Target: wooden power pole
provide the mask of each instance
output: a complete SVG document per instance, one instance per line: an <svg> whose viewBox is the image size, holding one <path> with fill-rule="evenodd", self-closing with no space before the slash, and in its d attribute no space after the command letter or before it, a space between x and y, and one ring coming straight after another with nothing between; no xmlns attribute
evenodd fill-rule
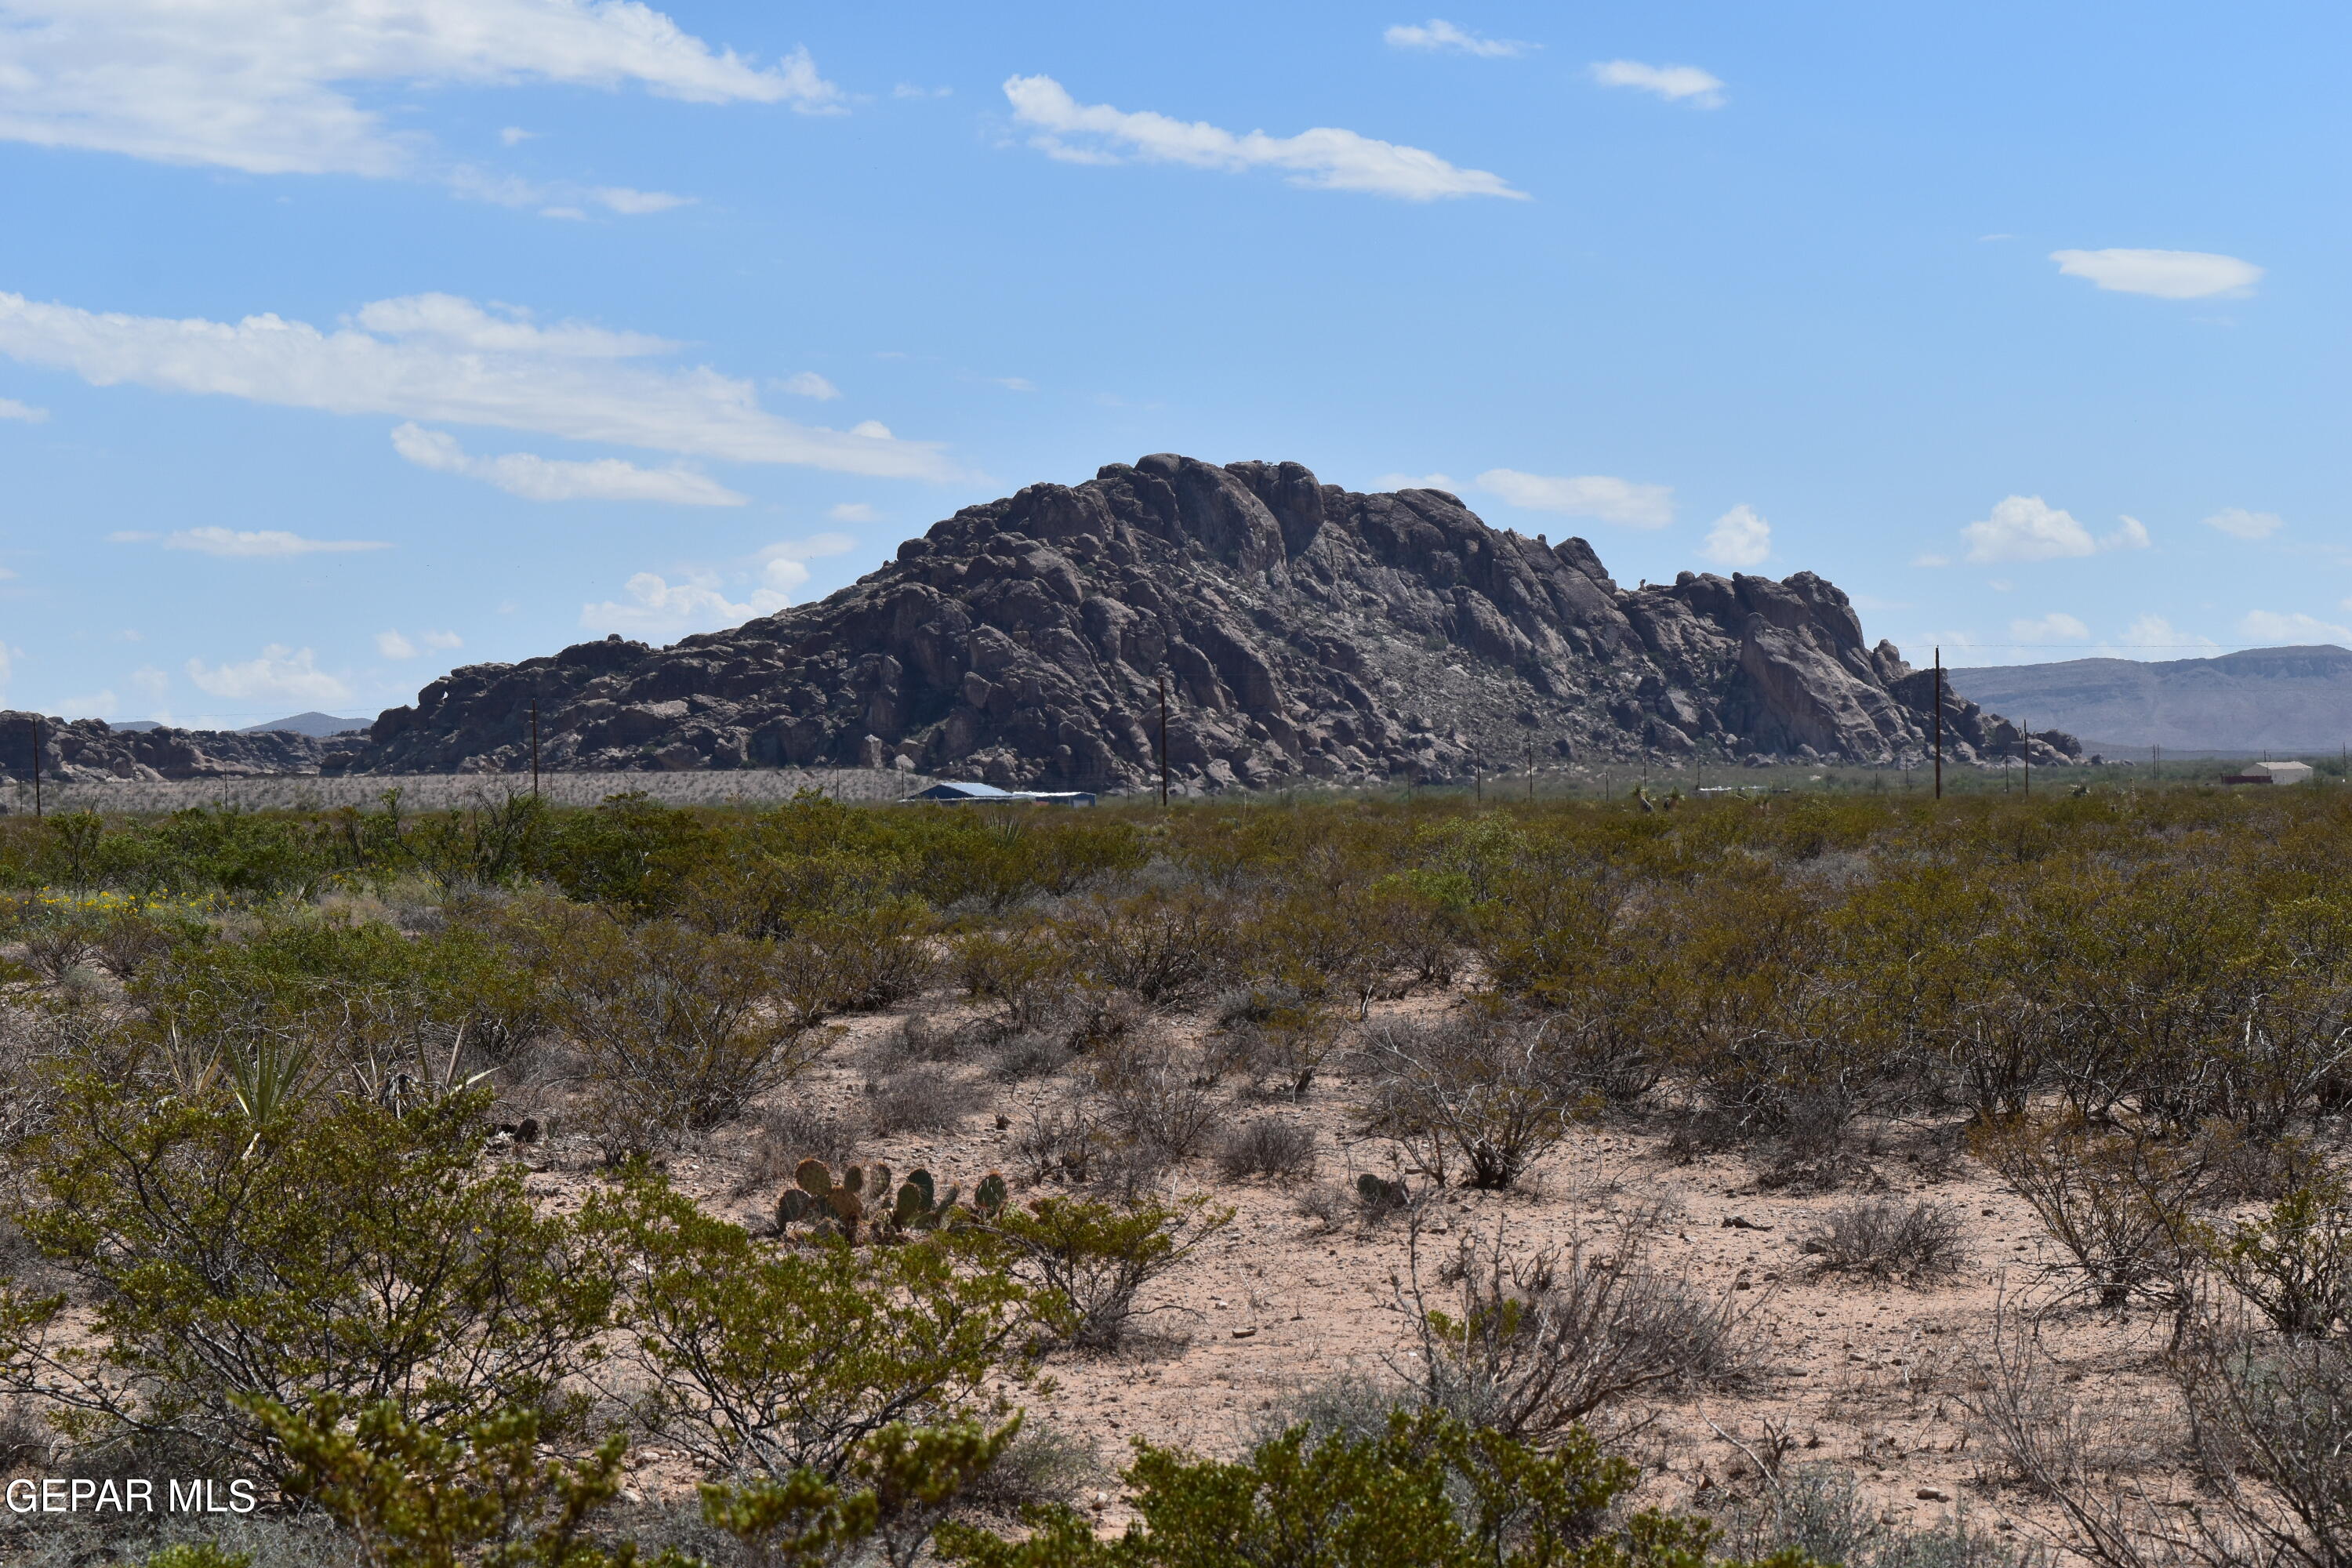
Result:
<svg viewBox="0 0 2352 1568"><path fill-rule="evenodd" d="M530 703L530 764L532 795L536 800L541 795L540 738L539 701L534 698Z"/></svg>
<svg viewBox="0 0 2352 1568"><path fill-rule="evenodd" d="M1159 676L1160 713L1158 737L1158 758L1160 779L1160 804L1165 810L1169 798L1168 712L1167 677L1163 668Z"/></svg>
<svg viewBox="0 0 2352 1568"><path fill-rule="evenodd" d="M1939 644L1935 650L1933 689L1934 693L1934 798L1940 800L1942 790L1943 709L1942 691L1942 671Z"/></svg>
<svg viewBox="0 0 2352 1568"><path fill-rule="evenodd" d="M33 748L33 769L34 798L37 820L43 816L42 795L41 719L37 712L31 720Z"/></svg>

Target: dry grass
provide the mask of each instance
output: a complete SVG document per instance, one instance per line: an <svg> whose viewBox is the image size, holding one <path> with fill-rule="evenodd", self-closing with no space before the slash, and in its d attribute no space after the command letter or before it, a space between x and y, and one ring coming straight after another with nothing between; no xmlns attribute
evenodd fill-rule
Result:
<svg viewBox="0 0 2352 1568"><path fill-rule="evenodd" d="M287 775L230 779L50 784L42 791L44 810L59 813L88 809L105 814L162 814L202 805L247 810L310 810L375 805L386 790L400 789L404 806L413 810L444 809L530 791L528 774L350 775L344 777ZM552 805L591 806L614 795L640 791L667 805L774 805L806 789L848 803L899 801L938 781L924 775L865 769L760 769L677 773L549 772L541 775L541 795ZM29 786L6 790L4 797L10 809L31 810Z"/></svg>

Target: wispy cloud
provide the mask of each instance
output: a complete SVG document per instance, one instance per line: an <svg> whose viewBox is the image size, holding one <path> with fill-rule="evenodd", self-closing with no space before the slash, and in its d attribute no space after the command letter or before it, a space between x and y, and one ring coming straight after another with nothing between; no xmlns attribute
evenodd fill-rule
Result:
<svg viewBox="0 0 2352 1568"><path fill-rule="evenodd" d="M877 520L879 514L873 505L863 502L838 503L829 509L827 515L835 521L849 522L869 522Z"/></svg>
<svg viewBox="0 0 2352 1568"><path fill-rule="evenodd" d="M2028 647L2084 641L2089 638L2089 628L2079 618L2063 612L2053 612L2037 619L2016 619L2010 623L2011 635L2018 645Z"/></svg>
<svg viewBox="0 0 2352 1568"><path fill-rule="evenodd" d="M1424 24L1391 26L1383 34L1384 40L1392 47L1428 51L1454 51L1480 58L1497 58L1521 56L1541 46L1517 40L1490 38L1470 32L1444 20L1433 18Z"/></svg>
<svg viewBox="0 0 2352 1568"><path fill-rule="evenodd" d="M1771 525L1747 504L1738 505L1717 520L1705 539L1701 552L1707 560L1730 568L1748 568L1761 564L1769 557L1771 546Z"/></svg>
<svg viewBox="0 0 2352 1568"><path fill-rule="evenodd" d="M392 444L402 458L415 466L478 479L512 495L537 501L580 500L628 500L700 506L740 506L748 499L703 474L682 466L648 469L617 458L585 460L550 459L523 452L480 458L467 454L454 437L405 422L392 432Z"/></svg>
<svg viewBox="0 0 2352 1568"><path fill-rule="evenodd" d="M1635 482L1610 476L1550 477L1496 468L1481 473L1475 481L1480 488L1496 494L1510 504L1526 509L1594 519L1636 528L1651 529L1665 527L1673 521L1673 491L1670 486Z"/></svg>
<svg viewBox="0 0 2352 1568"><path fill-rule="evenodd" d="M2103 290L2126 292L2175 300L2247 296L2264 275L2264 268L2237 258L2215 253L2156 249L2111 248L2095 250L2063 249L2050 254L2063 275L2085 279Z"/></svg>
<svg viewBox="0 0 2352 1568"><path fill-rule="evenodd" d="M1123 111L1108 105L1080 105L1055 79L1043 75L1009 78L1003 89L1017 122L1035 132L1031 143L1055 159L1076 163L1112 163L1129 158L1234 173L1265 168L1286 173L1292 184L1419 201L1471 196L1526 199L1500 177L1481 170L1460 168L1427 151L1373 139L1345 129L1316 128L1285 138L1256 131L1240 134L1202 121L1187 122L1151 111Z"/></svg>
<svg viewBox="0 0 2352 1568"><path fill-rule="evenodd" d="M1974 563L2024 562L2085 557L2104 552L2147 547L2150 542L2145 527L2134 517L2120 517L2116 530L2098 538L2067 511L2049 506L2041 496L2011 495L1995 505L1988 518L1967 524L1959 531L1967 545L1967 559ZM1917 564L1943 564L1943 558L1922 558Z"/></svg>
<svg viewBox="0 0 2352 1568"><path fill-rule="evenodd" d="M353 693L346 680L318 668L311 648L294 649L275 643L265 647L257 658L248 661L211 666L191 658L184 667L189 679L199 689L213 697L239 700L277 699L291 703L334 704L349 700Z"/></svg>
<svg viewBox="0 0 2352 1568"><path fill-rule="evenodd" d="M38 424L45 422L50 417L47 409L29 405L13 399L0 398L0 419Z"/></svg>
<svg viewBox="0 0 2352 1568"><path fill-rule="evenodd" d="M2328 622L2303 612L2285 613L2256 609L2243 616L2240 631L2251 643L2305 645L2326 643L2352 647L2352 626Z"/></svg>
<svg viewBox="0 0 2352 1568"><path fill-rule="evenodd" d="M217 525L170 532L161 539L163 548L231 558L261 559L294 557L320 553L341 553L370 552L392 548L388 542L348 540L334 541L311 539L283 531L234 531ZM136 542L153 540L153 534L128 532L108 536L113 542Z"/></svg>
<svg viewBox="0 0 2352 1568"><path fill-rule="evenodd" d="M2202 520L2205 525L2230 536L2249 541L2265 539L2284 527L2283 520L2275 514L2232 508L2217 512Z"/></svg>
<svg viewBox="0 0 2352 1568"><path fill-rule="evenodd" d="M638 0L220 0L165 5L151 0L7 0L0 40L0 139L109 152L162 163L227 167L251 174L409 174L432 163L429 142L360 105L355 92L392 84L496 87L524 80L605 88L635 83L662 96L701 103L781 102L812 114L840 111L845 95L820 75L804 48L767 68L705 43Z"/></svg>
<svg viewBox="0 0 2352 1568"><path fill-rule="evenodd" d="M1375 492L1392 492L1411 489L1429 489L1453 493L1457 488L1452 478L1443 473L1436 473L1416 476L1402 473L1390 473L1379 477L1371 484Z"/></svg>
<svg viewBox="0 0 2352 1568"><path fill-rule="evenodd" d="M1596 63L1589 68L1592 79L1601 85L1632 88L1654 94L1670 101L1685 101L1697 108L1715 109L1724 105L1724 81L1700 68L1686 66L1654 66L1633 60L1621 59Z"/></svg>
<svg viewBox="0 0 2352 1568"><path fill-rule="evenodd" d="M738 564L749 568L755 584L740 602L730 599L719 572L691 566L672 577L646 571L632 575L624 585L624 598L583 605L580 623L584 629L654 637L670 637L736 625L757 616L772 615L791 605L792 594L809 580L808 561L843 553L856 548L856 540L840 532L823 532L802 539L782 541L766 546Z"/></svg>
<svg viewBox="0 0 2352 1568"><path fill-rule="evenodd" d="M0 353L26 363L69 369L97 386L129 383L161 390L231 396L268 405L525 430L567 438L740 461L796 464L877 477L950 479L959 473L932 444L898 441L870 421L846 433L799 425L760 409L752 384L704 367L671 372L638 363L676 348L658 337L570 321L541 326L525 311L436 293L375 301L331 332L268 314L230 322L102 313L0 293Z"/></svg>
<svg viewBox="0 0 2352 1568"><path fill-rule="evenodd" d="M442 651L457 649L463 646L463 639L457 633L446 631L428 631L423 633L414 641L395 628L375 634L374 642L380 656L393 659L404 659L416 657L423 648Z"/></svg>
<svg viewBox="0 0 2352 1568"><path fill-rule="evenodd" d="M823 401L835 400L842 395L838 388L822 375L813 372L801 372L782 380L776 384L777 389L791 395Z"/></svg>

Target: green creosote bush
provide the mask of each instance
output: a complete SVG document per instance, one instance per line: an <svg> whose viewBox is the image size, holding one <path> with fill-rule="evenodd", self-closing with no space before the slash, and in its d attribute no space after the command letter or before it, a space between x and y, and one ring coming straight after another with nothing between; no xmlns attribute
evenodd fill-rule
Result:
<svg viewBox="0 0 2352 1568"><path fill-rule="evenodd" d="M1048 1195L1006 1208L991 1222L959 1234L973 1238L975 1253L1011 1270L1033 1287L1038 1319L1057 1342L1086 1352L1114 1351L1124 1342L1138 1313L1137 1298L1146 1285L1170 1272L1231 1222L1235 1211L1197 1194L1171 1202L1141 1198L1124 1202Z"/></svg>
<svg viewBox="0 0 2352 1568"><path fill-rule="evenodd" d="M328 1399L297 1410L265 1403L256 1412L294 1460L287 1494L321 1507L354 1537L367 1563L392 1568L708 1568L671 1548L647 1557L632 1541L607 1544L604 1514L621 1489L626 1439L615 1432L582 1460L547 1459L537 1414L520 1409L496 1412L455 1436L437 1435L404 1419L388 1405L360 1407ZM863 1440L838 1479L804 1470L702 1485L704 1520L736 1539L743 1562L808 1568L878 1557L898 1568L915 1563L949 1507L999 1459L1018 1431L1017 1420L992 1433L971 1426L917 1429L892 1423Z"/></svg>
<svg viewBox="0 0 2352 1568"><path fill-rule="evenodd" d="M2077 1121L2019 1119L1979 1131L1972 1150L2016 1190L2067 1258L2066 1267L2105 1308L2119 1309L2141 1298L2177 1307L2182 1302L2186 1268L2193 1255L2193 1208L2208 1194L2217 1154L2226 1152L2229 1142L2168 1140L2137 1128L2094 1129Z"/></svg>
<svg viewBox="0 0 2352 1568"><path fill-rule="evenodd" d="M611 1158L679 1146L687 1137L741 1116L752 1100L792 1077L813 1058L822 1040L795 1010L783 1005L774 955L765 945L740 938L709 935L673 922L654 921L633 930L584 913L571 920L551 975L552 1017L581 1052L587 1100L583 1120Z"/></svg>
<svg viewBox="0 0 2352 1568"><path fill-rule="evenodd" d="M2296 1335L2352 1334L2352 1195L2340 1182L2327 1180L2305 1187L2278 1201L2262 1218L2233 1224L2225 1231L2200 1225L2195 1231L2198 1247L2218 1273L2281 1332Z"/></svg>
<svg viewBox="0 0 2352 1568"><path fill-rule="evenodd" d="M514 1171L484 1164L486 1092L457 1094L398 1113L364 1100L288 1105L263 1125L216 1086L186 1099L82 1079L70 1088L49 1131L17 1152L35 1205L18 1223L71 1290L38 1296L16 1284L0 1288L0 1387L46 1405L63 1432L86 1450L178 1446L272 1479L283 1476L283 1455L250 1415L252 1398L393 1400L409 1419L445 1431L503 1405L544 1405L552 1420L567 1412L569 1382L596 1357L617 1288L611 1266L562 1220L541 1217Z"/></svg>
<svg viewBox="0 0 2352 1568"><path fill-rule="evenodd" d="M1605 1452L1580 1430L1544 1452L1434 1413L1399 1414L1375 1436L1337 1433L1317 1439L1304 1425L1260 1443L1241 1461L1203 1460L1141 1443L1126 1476L1139 1520L1118 1537L1100 1538L1088 1520L1066 1509L1035 1510L1031 1533L1017 1542L967 1525L950 1524L940 1531L941 1556L977 1568L1704 1568L1716 1533L1708 1521L1646 1510L1619 1515L1614 1510L1639 1477L1635 1465ZM1774 1568L1804 1568L1807 1559L1790 1550L1763 1560Z"/></svg>
<svg viewBox="0 0 2352 1568"><path fill-rule="evenodd" d="M778 1477L806 1468L838 1480L858 1444L897 1421L932 1424L1001 1415L1003 1387L1019 1384L1030 1366L1024 1342L1034 1308L1032 1293L991 1259L949 1245L956 1232L922 1237L898 1247L856 1247L838 1238L796 1247L754 1237L740 1226L712 1218L656 1175L639 1168L583 1206L580 1233L633 1282L616 1314L630 1341L621 1358L637 1389L635 1406L645 1424L715 1471Z"/></svg>

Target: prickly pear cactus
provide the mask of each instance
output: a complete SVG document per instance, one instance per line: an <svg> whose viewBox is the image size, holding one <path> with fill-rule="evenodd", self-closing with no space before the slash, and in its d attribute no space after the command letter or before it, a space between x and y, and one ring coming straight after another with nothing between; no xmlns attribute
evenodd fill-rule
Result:
<svg viewBox="0 0 2352 1568"><path fill-rule="evenodd" d="M806 1220L815 1214L820 1206L818 1201L807 1192L797 1187L784 1189L778 1201L777 1215L779 1226L787 1226Z"/></svg>
<svg viewBox="0 0 2352 1568"><path fill-rule="evenodd" d="M973 1201L976 1211L984 1218L992 1219L1003 1208L1008 1197L1009 1189L1003 1177L998 1173L991 1172L980 1181L975 1190Z"/></svg>
<svg viewBox="0 0 2352 1568"><path fill-rule="evenodd" d="M861 1194L865 1184L866 1173L864 1167L853 1164L846 1169L842 1184L851 1194Z"/></svg>
<svg viewBox="0 0 2352 1568"><path fill-rule="evenodd" d="M794 1181L799 1189L818 1199L825 1199L833 1188L830 1169L822 1160L808 1158L800 1163L794 1172Z"/></svg>
<svg viewBox="0 0 2352 1568"><path fill-rule="evenodd" d="M918 1168L909 1172L906 1184L917 1189L920 1199L920 1206L927 1210L935 1206L935 1196L933 1178L927 1170Z"/></svg>

